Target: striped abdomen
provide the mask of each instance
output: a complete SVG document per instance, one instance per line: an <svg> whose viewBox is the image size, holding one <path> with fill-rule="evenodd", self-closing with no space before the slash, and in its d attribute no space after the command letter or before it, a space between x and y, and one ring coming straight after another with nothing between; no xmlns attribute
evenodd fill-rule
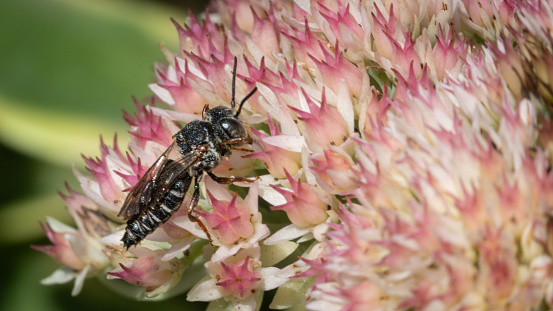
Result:
<svg viewBox="0 0 553 311"><path fill-rule="evenodd" d="M151 208L142 211L134 217L128 220L124 235L122 239L124 245L127 249L132 246L137 244L158 227L167 221L180 206L182 203L191 179L189 178L178 180L172 187L165 197L161 199L157 205Z"/></svg>

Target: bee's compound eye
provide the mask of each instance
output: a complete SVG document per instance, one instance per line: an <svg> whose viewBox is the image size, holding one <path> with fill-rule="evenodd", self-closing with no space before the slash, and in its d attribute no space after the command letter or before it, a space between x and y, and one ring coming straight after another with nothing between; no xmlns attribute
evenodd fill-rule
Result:
<svg viewBox="0 0 553 311"><path fill-rule="evenodd" d="M247 132L242 123L237 120L228 118L223 119L219 122L221 126L230 137L230 138L234 138L247 137Z"/></svg>

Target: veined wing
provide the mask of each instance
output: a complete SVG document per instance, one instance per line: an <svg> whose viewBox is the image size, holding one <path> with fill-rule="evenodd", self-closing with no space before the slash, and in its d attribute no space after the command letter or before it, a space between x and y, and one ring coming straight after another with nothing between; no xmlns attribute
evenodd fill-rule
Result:
<svg viewBox="0 0 553 311"><path fill-rule="evenodd" d="M176 147L176 143L174 142L156 161L140 179L136 185L131 190L128 195L118 216L127 219L131 218L146 209L155 205L164 197L174 184L178 180L184 177L191 165L195 164L202 154L195 151L183 156L179 155L178 159L171 159L173 149Z"/></svg>
<svg viewBox="0 0 553 311"><path fill-rule="evenodd" d="M152 195L152 191L157 181L159 175L167 163L169 156L176 144L174 141L166 150L146 172L129 192L126 198L122 208L118 215L124 219L128 219L140 212L142 208L146 207Z"/></svg>
<svg viewBox="0 0 553 311"><path fill-rule="evenodd" d="M197 163L203 157L204 153L199 151L192 151L176 160L169 159L166 164L160 172L158 178L158 180L155 184L152 190L153 195L147 207L153 207L159 203L161 199L165 198L168 193L172 188L175 183L179 180L194 177L189 174L190 167Z"/></svg>

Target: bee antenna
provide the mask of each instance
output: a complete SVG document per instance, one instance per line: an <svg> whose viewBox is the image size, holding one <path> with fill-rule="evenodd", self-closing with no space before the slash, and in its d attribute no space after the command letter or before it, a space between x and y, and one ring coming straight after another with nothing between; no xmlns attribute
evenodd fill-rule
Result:
<svg viewBox="0 0 553 311"><path fill-rule="evenodd" d="M231 107L234 108L235 106L235 84L237 72L237 58L235 55L234 60L233 74L232 83L232 96Z"/></svg>
<svg viewBox="0 0 553 311"><path fill-rule="evenodd" d="M257 87L255 87L250 93L243 98L239 105L239 107L235 115L235 117L238 117L239 113L240 114L243 104L257 91Z"/></svg>

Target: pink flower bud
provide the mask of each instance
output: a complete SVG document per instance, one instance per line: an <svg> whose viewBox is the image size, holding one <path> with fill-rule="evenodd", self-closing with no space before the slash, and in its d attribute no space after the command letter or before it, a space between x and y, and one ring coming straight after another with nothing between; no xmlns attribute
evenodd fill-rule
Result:
<svg viewBox="0 0 553 311"><path fill-rule="evenodd" d="M122 271L108 272L109 276L122 279L131 284L141 286L146 288L146 291L152 291L156 288L169 282L176 276L180 265L178 260L162 261L159 256L141 256L128 265L120 264Z"/></svg>
<svg viewBox="0 0 553 311"><path fill-rule="evenodd" d="M328 215L326 212L329 207L328 204L323 201L316 192L314 186L294 179L286 171L286 176L289 180L292 192L273 186L272 187L286 198L287 203L279 206L274 206L273 209L278 210L284 210L287 214L291 222L297 226L301 227L305 227L322 223L327 219Z"/></svg>
<svg viewBox="0 0 553 311"><path fill-rule="evenodd" d="M219 271L215 272L217 281L216 285L218 286L223 295L231 295L238 299L244 299L255 293L261 281L260 273L254 270L253 259L247 256L245 259L235 262L228 261L220 263Z"/></svg>
<svg viewBox="0 0 553 311"><path fill-rule="evenodd" d="M246 238L252 235L254 231L253 225L250 220L251 217L249 209L241 204L236 204L237 194L235 194L230 202L226 201L220 201L216 199L208 192L208 196L214 211L210 213L200 212L198 210L197 214L203 217L206 221L208 227L212 230L219 241L226 244L231 244L236 242L241 238Z"/></svg>
<svg viewBox="0 0 553 311"><path fill-rule="evenodd" d="M80 270L84 268L86 264L75 252L68 240L69 236L76 240L74 245L86 245L86 240L77 232L57 232L53 231L49 224L39 223L53 245L43 246L39 246L33 245L32 248L36 250L44 252L55 260L62 264L75 270Z"/></svg>

